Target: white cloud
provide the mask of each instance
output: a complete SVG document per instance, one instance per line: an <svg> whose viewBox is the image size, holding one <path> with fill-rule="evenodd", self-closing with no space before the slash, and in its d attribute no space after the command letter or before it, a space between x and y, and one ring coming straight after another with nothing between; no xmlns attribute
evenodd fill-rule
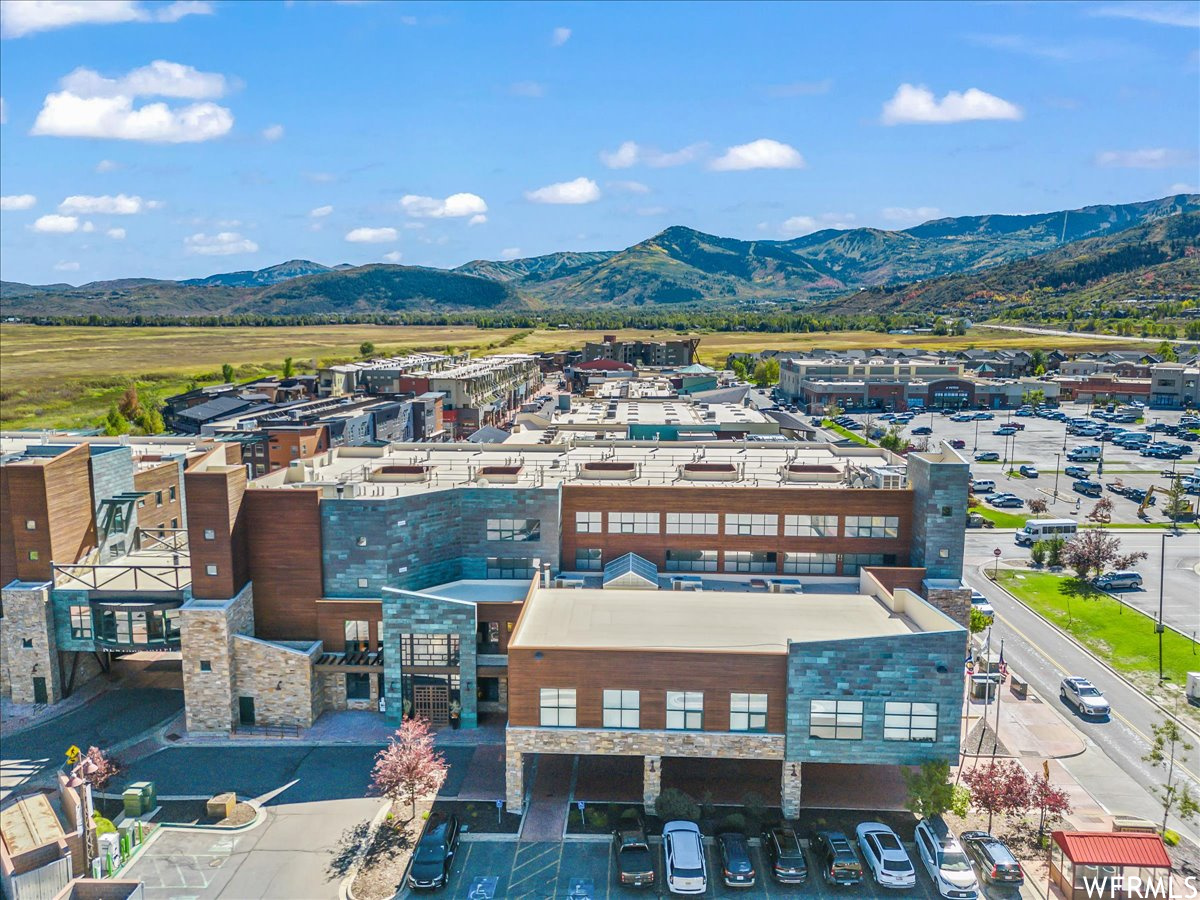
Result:
<svg viewBox="0 0 1200 900"><path fill-rule="evenodd" d="M19 195L9 195L0 197L0 211L15 211L31 209L37 202L36 196L31 194L21 194Z"/></svg>
<svg viewBox="0 0 1200 900"><path fill-rule="evenodd" d="M643 195L650 193L650 188L643 183L635 181L615 181L608 183L608 187L612 190L623 193Z"/></svg>
<svg viewBox="0 0 1200 900"><path fill-rule="evenodd" d="M399 251L389 251L382 256L387 261L393 263L400 263L404 255Z"/></svg>
<svg viewBox="0 0 1200 900"><path fill-rule="evenodd" d="M731 171L761 169L791 169L802 168L806 165L803 156L794 148L787 144L770 139L762 138L749 143L728 148L726 152L711 163L710 168L717 171Z"/></svg>
<svg viewBox="0 0 1200 900"><path fill-rule="evenodd" d="M104 159L99 162L95 167L95 172L103 174L115 171L121 168L122 165L112 160Z"/></svg>
<svg viewBox="0 0 1200 900"><path fill-rule="evenodd" d="M882 210L882 217L888 222L897 224L914 225L942 217L943 213L939 208L922 206L914 208L896 207L887 207Z"/></svg>
<svg viewBox="0 0 1200 900"><path fill-rule="evenodd" d="M816 96L829 93L833 85L833 80L829 78L817 81L809 81L775 85L768 88L768 94L774 97Z"/></svg>
<svg viewBox="0 0 1200 900"><path fill-rule="evenodd" d="M31 132L35 135L102 138L163 143L199 142L223 136L231 130L234 118L228 109L211 102L200 102L173 108L162 102L147 103L135 109L134 98L141 96L162 96L200 100L222 96L229 87L226 77L216 73L203 73L189 66L159 60L118 78L106 78L89 69L78 68L61 80L62 90L47 95Z"/></svg>
<svg viewBox="0 0 1200 900"><path fill-rule="evenodd" d="M256 243L236 232L221 232L214 235L198 233L185 238L184 242L187 252L192 254L221 256L257 252L259 248Z"/></svg>
<svg viewBox="0 0 1200 900"><path fill-rule="evenodd" d="M43 233L73 233L79 229L79 222L78 217L49 214L38 218L31 227L35 231Z"/></svg>
<svg viewBox="0 0 1200 900"><path fill-rule="evenodd" d="M580 177L571 181L551 184L525 193L526 198L532 202L548 204L584 204L594 202L600 198L601 192L596 182L585 177Z"/></svg>
<svg viewBox="0 0 1200 900"><path fill-rule="evenodd" d="M398 235L396 229L391 227L359 227L352 230L345 235L345 241L359 243L382 243L395 241Z"/></svg>
<svg viewBox="0 0 1200 900"><path fill-rule="evenodd" d="M899 86L894 96L883 105L881 122L886 125L909 124L943 124L977 120L1021 120L1023 112L1019 106L976 88L970 88L964 92L950 91L939 101L929 89L922 85L916 86L906 83Z"/></svg>
<svg viewBox="0 0 1200 900"><path fill-rule="evenodd" d="M559 47L563 45L570 39L572 32L571 28L559 26L552 31L551 42L552 46Z"/></svg>
<svg viewBox="0 0 1200 900"><path fill-rule="evenodd" d="M816 219L810 216L793 216L784 221L780 227L782 233L789 236L798 236L810 233L818 229L818 225Z"/></svg>
<svg viewBox="0 0 1200 900"><path fill-rule="evenodd" d="M94 224L90 221L85 221L81 226L80 230L85 233L90 233L94 232L95 228Z"/></svg>
<svg viewBox="0 0 1200 900"><path fill-rule="evenodd" d="M1189 155L1181 151L1168 148L1144 148L1130 151L1103 151L1096 154L1095 161L1096 165L1107 168L1125 168L1158 169L1181 165L1188 163Z"/></svg>
<svg viewBox="0 0 1200 900"><path fill-rule="evenodd" d="M124 240L126 236L126 230L123 228L111 228L106 231L106 235L113 240Z"/></svg>
<svg viewBox="0 0 1200 900"><path fill-rule="evenodd" d="M1200 28L1200 7L1189 0L1182 2L1151 2L1151 0L1140 0L1135 3L1121 3L1101 6L1090 9L1089 13L1094 16L1130 19L1149 23L1181 27Z"/></svg>
<svg viewBox="0 0 1200 900"><path fill-rule="evenodd" d="M540 98L545 96L546 90L544 85L535 81L523 81L514 83L509 86L509 93L515 96L534 98Z"/></svg>
<svg viewBox="0 0 1200 900"><path fill-rule="evenodd" d="M53 266L56 271L74 272L80 270L80 263L73 261L60 261Z"/></svg>
<svg viewBox="0 0 1200 900"><path fill-rule="evenodd" d="M487 216L482 214L477 214L472 216L468 221L468 226L475 226L485 224L487 221Z"/></svg>
<svg viewBox="0 0 1200 900"><path fill-rule="evenodd" d="M141 197L119 194L114 196L106 195L102 196L74 195L66 197L58 206L59 211L65 214L92 214L129 215L141 213L143 210L156 208L161 204L157 201L144 201Z"/></svg>
<svg viewBox="0 0 1200 900"><path fill-rule="evenodd" d="M672 167L692 162L705 145L701 143L692 144L675 151L663 151L656 148L643 146L633 141L625 141L614 151L601 151L599 155L604 166L615 169L628 168L638 164L643 164L657 168Z"/></svg>
<svg viewBox="0 0 1200 900"><path fill-rule="evenodd" d="M507 260L512 259L519 258L522 254L521 248L517 247L509 247L501 250L500 253L500 257Z"/></svg>
<svg viewBox="0 0 1200 900"><path fill-rule="evenodd" d="M13 38L33 33L84 24L109 24L129 22L150 22L173 23L188 15L212 14L213 10L211 4L202 0L182 0L150 10L135 0L4 0L1 32L4 37Z"/></svg>
<svg viewBox="0 0 1200 900"><path fill-rule="evenodd" d="M269 126L262 131L262 137L269 142L274 142L283 138L285 133L285 129L283 125L279 124L274 124Z"/></svg>
<svg viewBox="0 0 1200 900"><path fill-rule="evenodd" d="M315 208L310 211L309 216L313 218L320 218L328 216L334 211L334 207L331 205L326 205Z"/></svg>
<svg viewBox="0 0 1200 900"><path fill-rule="evenodd" d="M483 198L473 193L462 192L451 195L443 199L417 195L406 195L401 198L400 206L410 216L418 218L444 218L473 217L486 213L488 208Z"/></svg>
<svg viewBox="0 0 1200 900"><path fill-rule="evenodd" d="M780 232L786 237L797 237L823 229L847 229L855 227L856 214L847 212L826 212L816 216L801 215L789 217L779 227Z"/></svg>
<svg viewBox="0 0 1200 900"><path fill-rule="evenodd" d="M1198 192L1198 189L1195 185L1183 182L1178 182L1171 184L1167 191L1168 194L1177 194L1184 193L1189 194Z"/></svg>

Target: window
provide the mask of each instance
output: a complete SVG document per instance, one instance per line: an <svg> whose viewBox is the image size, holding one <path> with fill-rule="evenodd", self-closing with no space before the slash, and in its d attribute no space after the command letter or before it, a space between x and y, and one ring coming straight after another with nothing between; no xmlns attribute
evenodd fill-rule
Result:
<svg viewBox="0 0 1200 900"><path fill-rule="evenodd" d="M410 633L400 635L401 664L405 667L452 667L460 665L460 638L458 634L444 633L416 634Z"/></svg>
<svg viewBox="0 0 1200 900"><path fill-rule="evenodd" d="M608 517L608 533L633 534L659 534L660 513L656 512L609 512Z"/></svg>
<svg viewBox="0 0 1200 900"><path fill-rule="evenodd" d="M31 561L38 561L39 557L39 551L33 550L28 552L28 559Z"/></svg>
<svg viewBox="0 0 1200 900"><path fill-rule="evenodd" d="M29 649L33 649L33 640L30 638L23 638L21 644L22 642L22 648Z"/></svg>
<svg viewBox="0 0 1200 900"><path fill-rule="evenodd" d="M844 554L843 559L843 575L849 575L858 574L860 569L865 566L895 565L895 555L873 554Z"/></svg>
<svg viewBox="0 0 1200 900"><path fill-rule="evenodd" d="M761 732L766 730L767 722L767 694L730 693L730 731L748 731Z"/></svg>
<svg viewBox="0 0 1200 900"><path fill-rule="evenodd" d="M529 579L536 573L533 566L534 560L530 558L488 557L486 564L486 579Z"/></svg>
<svg viewBox="0 0 1200 900"><path fill-rule="evenodd" d="M576 689L540 688L540 725L548 727L572 727L576 725Z"/></svg>
<svg viewBox="0 0 1200 900"><path fill-rule="evenodd" d="M137 509L141 509L145 507L145 500L140 498L137 502Z"/></svg>
<svg viewBox="0 0 1200 900"><path fill-rule="evenodd" d="M725 572L756 572L760 573L767 572L774 573L777 569L777 556L776 552L750 551L725 551Z"/></svg>
<svg viewBox="0 0 1200 900"><path fill-rule="evenodd" d="M171 521L171 527L173 530L178 529L178 519L174 517Z"/></svg>
<svg viewBox="0 0 1200 900"><path fill-rule="evenodd" d="M783 571L787 574L820 574L835 575L837 571L837 554L806 553L800 552L786 552L784 556Z"/></svg>
<svg viewBox="0 0 1200 900"><path fill-rule="evenodd" d="M665 570L669 571L692 572L717 572L717 550L667 550L665 557Z"/></svg>
<svg viewBox="0 0 1200 900"><path fill-rule="evenodd" d="M368 578L362 577L357 579L357 584L359 588L367 588L369 583Z"/></svg>
<svg viewBox="0 0 1200 900"><path fill-rule="evenodd" d="M899 518L894 516L848 516L846 520L845 536L852 538L898 538Z"/></svg>
<svg viewBox="0 0 1200 900"><path fill-rule="evenodd" d="M203 540L215 540L215 529L204 529L203 536Z"/></svg>
<svg viewBox="0 0 1200 900"><path fill-rule="evenodd" d="M667 691L666 696L666 714L665 727L669 730L701 730L703 726L703 692L679 692Z"/></svg>
<svg viewBox="0 0 1200 900"><path fill-rule="evenodd" d="M778 516L774 514L725 514L725 535L754 536L773 536L778 534Z"/></svg>
<svg viewBox="0 0 1200 900"><path fill-rule="evenodd" d="M367 546L367 540L366 536L358 536L356 539L356 546L363 547Z"/></svg>
<svg viewBox="0 0 1200 900"><path fill-rule="evenodd" d="M172 484L169 488L169 502L175 502L177 498L177 486Z"/></svg>
<svg viewBox="0 0 1200 900"><path fill-rule="evenodd" d="M348 701L353 700L370 700L370 673L345 673L346 697Z"/></svg>
<svg viewBox="0 0 1200 900"><path fill-rule="evenodd" d="M199 672L212 672L212 665L210 660L199 660Z"/></svg>
<svg viewBox="0 0 1200 900"><path fill-rule="evenodd" d="M156 506L161 507L163 504L163 493L161 490L155 492Z"/></svg>
<svg viewBox="0 0 1200 900"><path fill-rule="evenodd" d="M537 541L540 537L540 519L487 519L487 541Z"/></svg>
<svg viewBox="0 0 1200 900"><path fill-rule="evenodd" d="M477 646L478 652L495 654L500 652L500 621L486 621L478 623L477 632Z"/></svg>
<svg viewBox="0 0 1200 900"><path fill-rule="evenodd" d="M838 517L834 515L786 515L785 519L784 532L785 536L798 537L833 537L838 535Z"/></svg>
<svg viewBox="0 0 1200 900"><path fill-rule="evenodd" d="M368 650L369 640L369 624L367 620L344 620L345 653L351 653L364 652Z"/></svg>
<svg viewBox="0 0 1200 900"><path fill-rule="evenodd" d="M206 567L206 575L211 576L216 576L218 573L218 569L217 565L213 564L207 564Z"/></svg>
<svg viewBox="0 0 1200 900"><path fill-rule="evenodd" d="M32 519L27 519L25 525L26 530L36 530L36 521Z"/></svg>
<svg viewBox="0 0 1200 900"><path fill-rule="evenodd" d="M610 728L638 728L640 721L640 692L636 690L627 690L605 689L603 693L603 727Z"/></svg>
<svg viewBox="0 0 1200 900"><path fill-rule="evenodd" d="M603 529L602 526L602 512L576 512L576 533L601 533Z"/></svg>
<svg viewBox="0 0 1200 900"><path fill-rule="evenodd" d="M884 740L934 742L937 738L938 704L930 703L887 701L885 705L884 728Z"/></svg>
<svg viewBox="0 0 1200 900"><path fill-rule="evenodd" d="M826 739L862 740L863 701L833 700L812 700L810 706L810 738Z"/></svg>
<svg viewBox="0 0 1200 900"><path fill-rule="evenodd" d="M575 555L575 570L579 571L598 570L602 570L602 550L598 548L577 548Z"/></svg>
<svg viewBox="0 0 1200 900"><path fill-rule="evenodd" d="M679 513L667 512L666 517L666 534L691 534L714 535L718 534L718 513Z"/></svg>
<svg viewBox="0 0 1200 900"><path fill-rule="evenodd" d="M93 636L91 610L89 606L70 606L71 637L76 638L89 639Z"/></svg>

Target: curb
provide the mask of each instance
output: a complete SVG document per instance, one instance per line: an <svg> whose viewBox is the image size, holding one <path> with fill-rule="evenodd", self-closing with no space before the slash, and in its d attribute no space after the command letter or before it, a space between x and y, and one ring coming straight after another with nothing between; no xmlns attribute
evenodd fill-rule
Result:
<svg viewBox="0 0 1200 900"><path fill-rule="evenodd" d="M1077 649L1086 654L1121 681L1131 690L1144 698L1162 713L1200 740L1200 732L1195 727L1172 712L1131 682L1123 675L1097 656L1075 638L1010 592L997 581L990 578L981 569L980 574L993 585L1052 628L1061 636L1071 642Z"/></svg>
<svg viewBox="0 0 1200 900"><path fill-rule="evenodd" d="M375 837L376 832L390 811L392 803L388 802L381 807L371 821L366 838L361 845L350 867L346 876L339 884L338 895L340 900L358 900L353 892L352 885L356 877L362 861Z"/></svg>

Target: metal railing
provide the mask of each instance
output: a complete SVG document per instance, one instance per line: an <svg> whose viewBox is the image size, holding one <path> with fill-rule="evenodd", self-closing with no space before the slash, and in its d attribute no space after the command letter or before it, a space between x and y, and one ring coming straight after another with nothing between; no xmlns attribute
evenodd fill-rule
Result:
<svg viewBox="0 0 1200 900"><path fill-rule="evenodd" d="M188 533L186 529L144 529L139 527L135 529L134 544L139 550L148 551L182 552L188 550Z"/></svg>
<svg viewBox="0 0 1200 900"><path fill-rule="evenodd" d="M282 739L299 737L300 730L298 726L280 725L239 725L234 728L235 735L249 737L258 737Z"/></svg>
<svg viewBox="0 0 1200 900"><path fill-rule="evenodd" d="M146 566L124 565L64 565L52 564L55 586L68 589L107 590L162 590L181 591L191 583L191 565L154 565Z"/></svg>

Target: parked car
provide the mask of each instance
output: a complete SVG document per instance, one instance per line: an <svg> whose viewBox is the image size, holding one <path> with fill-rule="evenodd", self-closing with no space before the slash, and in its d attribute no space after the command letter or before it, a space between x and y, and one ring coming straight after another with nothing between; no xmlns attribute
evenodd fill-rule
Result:
<svg viewBox="0 0 1200 900"><path fill-rule="evenodd" d="M1104 574L1094 579L1093 584L1102 590L1108 591L1121 590L1131 590L1140 589L1144 581L1139 573L1131 571L1117 571Z"/></svg>
<svg viewBox="0 0 1200 900"><path fill-rule="evenodd" d="M994 451L983 451L975 454L974 460L978 462L997 462L1001 459L999 453Z"/></svg>
<svg viewBox="0 0 1200 900"><path fill-rule="evenodd" d="M863 879L862 865L850 842L843 833L835 831L818 831L815 836L812 846L825 882L849 886L860 884Z"/></svg>
<svg viewBox="0 0 1200 900"><path fill-rule="evenodd" d="M1069 465L1064 470L1064 474L1072 478L1087 480L1091 473L1084 467L1076 465Z"/></svg>
<svg viewBox="0 0 1200 900"><path fill-rule="evenodd" d="M994 610L985 596L977 590L972 589L970 602L972 608L978 610L989 618L994 617Z"/></svg>
<svg viewBox="0 0 1200 900"><path fill-rule="evenodd" d="M772 865L772 873L776 881L787 884L803 883L807 880L808 872L807 862L798 838L793 829L786 825L779 825L762 833L762 844L767 861Z"/></svg>
<svg viewBox="0 0 1200 900"><path fill-rule="evenodd" d="M1085 479L1074 481L1072 487L1074 491L1085 496L1094 497L1098 497L1102 495L1102 485L1098 482Z"/></svg>
<svg viewBox="0 0 1200 900"><path fill-rule="evenodd" d="M982 411L974 413L973 419L983 421L994 420L994 416L991 412Z"/></svg>
<svg viewBox="0 0 1200 900"><path fill-rule="evenodd" d="M981 831L970 831L960 834L960 842L967 853L978 866L984 880L990 884L1001 884L1018 887L1024 883L1023 873L1019 863L1013 854L1005 844L987 832Z"/></svg>
<svg viewBox="0 0 1200 900"><path fill-rule="evenodd" d="M653 885L655 881L655 872L650 847L641 821L637 820L624 828L613 832L613 848L620 884L640 887Z"/></svg>
<svg viewBox="0 0 1200 900"><path fill-rule="evenodd" d="M940 816L920 820L915 830L915 840L919 857L926 868L940 896L949 900L979 900L980 891L969 860L955 836Z"/></svg>
<svg viewBox="0 0 1200 900"><path fill-rule="evenodd" d="M902 888L914 887L916 883L915 870L909 857L895 832L882 823L868 822L857 825L856 832L863 861L877 884L883 887Z"/></svg>
<svg viewBox="0 0 1200 900"><path fill-rule="evenodd" d="M965 440L959 439L954 439L950 441L951 447L955 449L964 449L966 444Z"/></svg>
<svg viewBox="0 0 1200 900"><path fill-rule="evenodd" d="M414 890L433 889L445 886L459 839L461 828L456 815L435 812L430 814L420 838L413 853L408 875L408 886Z"/></svg>
<svg viewBox="0 0 1200 900"><path fill-rule="evenodd" d="M663 842L665 866L665 879L670 892L676 894L704 894L707 889L707 870L701 833L697 825L690 821L668 821L663 827Z"/></svg>
<svg viewBox="0 0 1200 900"><path fill-rule="evenodd" d="M933 429L928 426L919 426L912 429L911 433L915 436L925 436L933 434Z"/></svg>
<svg viewBox="0 0 1200 900"><path fill-rule="evenodd" d="M1075 676L1064 678L1060 686L1060 698L1070 703L1076 708L1080 715L1106 717L1111 714L1111 707L1101 691L1093 685L1086 678Z"/></svg>
<svg viewBox="0 0 1200 900"><path fill-rule="evenodd" d="M1016 433L1017 429L1008 425L1004 425L993 431L993 435L1000 436L1010 436Z"/></svg>
<svg viewBox="0 0 1200 900"><path fill-rule="evenodd" d="M740 833L732 832L718 835L717 844L722 866L723 882L728 887L752 887L756 881L756 874L750 854L749 846L744 835Z"/></svg>
<svg viewBox="0 0 1200 900"><path fill-rule="evenodd" d="M1024 506L1024 502L1018 497L1012 494L999 494L989 498L988 502L992 505L998 508L1020 508Z"/></svg>
<svg viewBox="0 0 1200 900"><path fill-rule="evenodd" d="M988 479L972 479L970 483L971 492L979 494L984 493L991 493L995 492L995 484L994 480Z"/></svg>
<svg viewBox="0 0 1200 900"><path fill-rule="evenodd" d="M1036 466L1027 464L1025 465L1021 465L1018 470L1019 474L1027 478L1038 478L1039 474Z"/></svg>

